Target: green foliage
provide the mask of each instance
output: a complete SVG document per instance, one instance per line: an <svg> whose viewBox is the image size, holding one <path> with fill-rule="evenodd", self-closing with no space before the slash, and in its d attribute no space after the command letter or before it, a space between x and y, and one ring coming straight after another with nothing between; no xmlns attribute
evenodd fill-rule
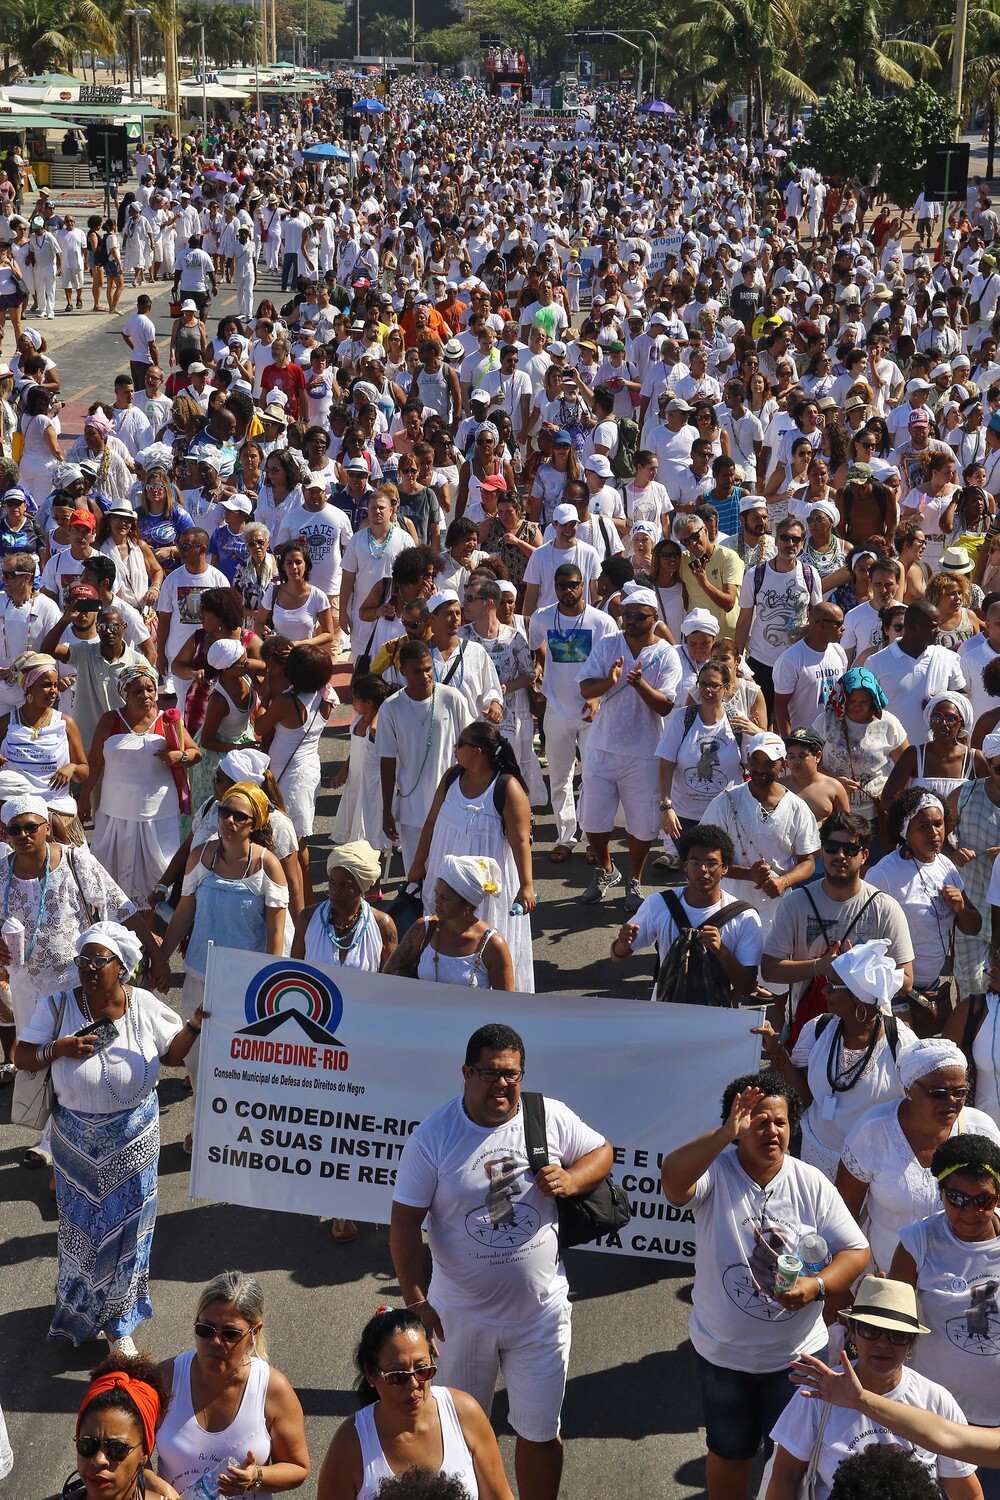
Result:
<svg viewBox="0 0 1000 1500"><path fill-rule="evenodd" d="M823 173L870 182L877 171L879 185L895 203L908 208L919 192L929 144L952 140L956 121L950 97L921 82L885 100L876 100L866 86L857 93L836 87L814 114L809 126L810 158Z"/></svg>
<svg viewBox="0 0 1000 1500"><path fill-rule="evenodd" d="M436 65L443 67L453 67L459 65L464 57L479 55L478 34L460 23L449 27L434 30L419 39L420 55Z"/></svg>
<svg viewBox="0 0 1000 1500"><path fill-rule="evenodd" d="M580 0L472 0L468 13L468 20L471 27L479 31L492 31L524 50L535 73L551 73L557 70L569 47L566 34L576 23L581 10Z"/></svg>
<svg viewBox="0 0 1000 1500"><path fill-rule="evenodd" d="M870 181L879 160L880 105L873 99L870 89L865 87L857 94L846 88L837 86L814 112L809 127L810 158L825 176L831 175L856 177L863 181Z"/></svg>
<svg viewBox="0 0 1000 1500"><path fill-rule="evenodd" d="M5 53L17 59L24 71L30 75L54 71L70 64L75 54L86 47L109 40L110 32L101 8L90 0L0 0L0 41Z"/></svg>
<svg viewBox="0 0 1000 1500"><path fill-rule="evenodd" d="M368 44L366 48L368 52L391 56L408 55L411 46L410 23L401 17L378 11L369 21L362 15L363 38Z"/></svg>

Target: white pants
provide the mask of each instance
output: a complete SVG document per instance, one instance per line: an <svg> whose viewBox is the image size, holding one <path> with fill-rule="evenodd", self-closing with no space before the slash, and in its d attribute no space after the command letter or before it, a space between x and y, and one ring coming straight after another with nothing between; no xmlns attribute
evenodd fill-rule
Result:
<svg viewBox="0 0 1000 1500"><path fill-rule="evenodd" d="M181 1009L185 1021L191 1020L204 999L205 985L205 977L186 972L181 995ZM184 1058L184 1063L194 1092L197 1092L200 1052L200 1038L196 1038L195 1042Z"/></svg>
<svg viewBox="0 0 1000 1500"><path fill-rule="evenodd" d="M510 1423L519 1436L531 1442L548 1442L558 1436L571 1347L571 1306L568 1301L557 1303L527 1324L492 1325L470 1316L440 1310L445 1336L438 1349L438 1384L459 1388L475 1398L489 1417L498 1373L502 1372L508 1394Z"/></svg>
<svg viewBox="0 0 1000 1500"><path fill-rule="evenodd" d="M411 825L403 823L397 820L397 830L399 837L404 869L404 876L409 870L414 860L423 825Z"/></svg>
<svg viewBox="0 0 1000 1500"><path fill-rule="evenodd" d="M253 314L253 298L255 286L255 280L252 276L238 275L236 279L236 290L237 309L239 316L245 319L251 318Z"/></svg>
<svg viewBox="0 0 1000 1500"><path fill-rule="evenodd" d="M55 266L45 267L35 266L35 294L39 304L40 315L44 318L52 318L55 314Z"/></svg>
<svg viewBox="0 0 1000 1500"><path fill-rule="evenodd" d="M582 762L587 739L592 726L581 722L579 717L571 718L555 713L549 705L545 712L544 725L551 800L555 822L557 844L573 846L578 839L578 828L574 784L577 748Z"/></svg>

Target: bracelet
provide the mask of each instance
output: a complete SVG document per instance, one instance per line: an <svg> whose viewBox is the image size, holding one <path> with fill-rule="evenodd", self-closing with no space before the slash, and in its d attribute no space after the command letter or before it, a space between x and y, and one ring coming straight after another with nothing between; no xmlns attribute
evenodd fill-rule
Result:
<svg viewBox="0 0 1000 1500"><path fill-rule="evenodd" d="M190 1021L185 1021L185 1026L188 1031L195 1036L200 1036L202 1027L198 1026L194 1026Z"/></svg>
<svg viewBox="0 0 1000 1500"><path fill-rule="evenodd" d="M249 1491L258 1491L262 1489L264 1480L263 1469L259 1464L257 1464L254 1478L248 1487Z"/></svg>
<svg viewBox="0 0 1000 1500"><path fill-rule="evenodd" d="M55 1043L52 1042L36 1050L39 1061L45 1064L49 1064L53 1061L54 1055Z"/></svg>
<svg viewBox="0 0 1000 1500"><path fill-rule="evenodd" d="M427 1305L427 1298L421 1298L411 1304L404 1304L405 1310L411 1310L422 1305Z"/></svg>
<svg viewBox="0 0 1000 1500"><path fill-rule="evenodd" d="M618 952L619 938L616 937L611 946L611 951L614 956L622 957L622 955Z"/></svg>

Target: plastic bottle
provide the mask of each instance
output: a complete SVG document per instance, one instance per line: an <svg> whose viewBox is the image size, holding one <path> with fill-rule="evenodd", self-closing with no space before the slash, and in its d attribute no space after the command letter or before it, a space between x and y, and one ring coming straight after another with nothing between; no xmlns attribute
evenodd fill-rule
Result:
<svg viewBox="0 0 1000 1500"><path fill-rule="evenodd" d="M515 901L510 909L509 914L511 917L516 916L521 916L525 915L524 907L520 901Z"/></svg>
<svg viewBox="0 0 1000 1500"><path fill-rule="evenodd" d="M811 1233L804 1236L800 1243L798 1252L803 1264L803 1274L814 1275L823 1269L829 1263L830 1257L829 1250L826 1240L819 1233Z"/></svg>

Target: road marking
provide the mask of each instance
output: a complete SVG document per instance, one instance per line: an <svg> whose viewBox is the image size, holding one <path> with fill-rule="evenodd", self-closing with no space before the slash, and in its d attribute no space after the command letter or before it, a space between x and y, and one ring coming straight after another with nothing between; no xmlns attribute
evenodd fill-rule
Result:
<svg viewBox="0 0 1000 1500"><path fill-rule="evenodd" d="M98 389L98 385L94 384L82 389L69 398L63 398L71 402L75 402L81 400L90 393Z"/></svg>

